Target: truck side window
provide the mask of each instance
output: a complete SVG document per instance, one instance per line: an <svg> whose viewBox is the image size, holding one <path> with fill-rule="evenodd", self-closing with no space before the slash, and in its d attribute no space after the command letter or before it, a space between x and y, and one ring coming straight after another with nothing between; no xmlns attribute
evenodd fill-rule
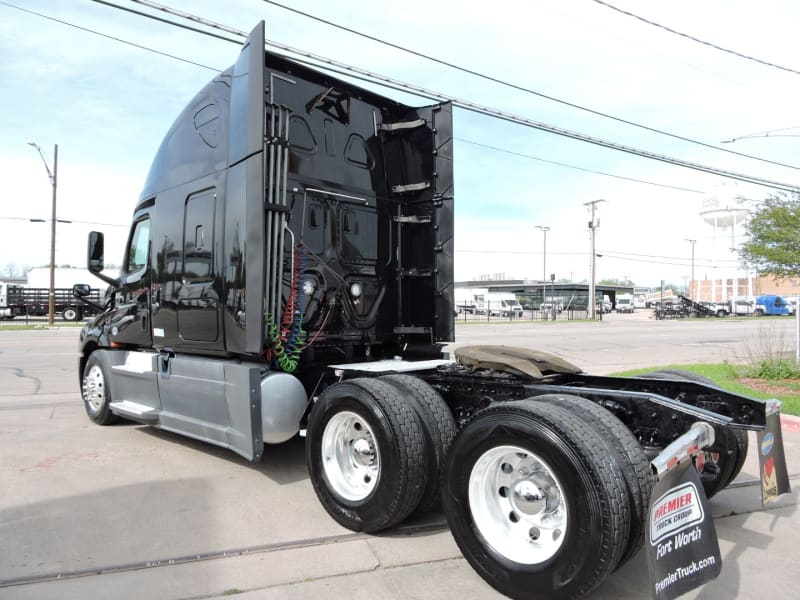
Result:
<svg viewBox="0 0 800 600"><path fill-rule="evenodd" d="M128 252L127 273L133 273L142 269L147 265L149 239L150 219L145 219L136 223L130 240Z"/></svg>

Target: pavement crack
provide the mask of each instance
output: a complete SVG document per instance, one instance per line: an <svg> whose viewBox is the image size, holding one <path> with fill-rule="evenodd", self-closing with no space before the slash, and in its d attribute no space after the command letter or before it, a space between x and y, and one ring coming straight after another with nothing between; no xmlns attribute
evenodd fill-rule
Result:
<svg viewBox="0 0 800 600"><path fill-rule="evenodd" d="M41 387L41 381L36 377L25 374L24 370L20 368L12 367L11 370L15 376L24 379L28 379L32 381L34 385L34 389L32 393L34 395L38 394Z"/></svg>

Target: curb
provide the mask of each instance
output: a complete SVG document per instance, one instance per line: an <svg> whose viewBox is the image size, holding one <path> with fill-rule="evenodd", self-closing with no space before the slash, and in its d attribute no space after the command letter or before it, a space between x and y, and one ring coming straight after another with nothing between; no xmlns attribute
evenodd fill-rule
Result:
<svg viewBox="0 0 800 600"><path fill-rule="evenodd" d="M787 415L781 414L781 423L783 431L800 432L800 418L792 415Z"/></svg>

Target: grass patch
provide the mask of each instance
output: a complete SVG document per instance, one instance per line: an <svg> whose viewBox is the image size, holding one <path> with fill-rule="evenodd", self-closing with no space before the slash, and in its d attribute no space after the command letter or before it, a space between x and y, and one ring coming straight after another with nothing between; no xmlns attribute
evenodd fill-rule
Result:
<svg viewBox="0 0 800 600"><path fill-rule="evenodd" d="M39 330L51 328L81 328L86 323L82 322L55 323L51 326L44 322L34 322L26 324L22 323L12 324L0 324L0 331L11 331L34 330Z"/></svg>
<svg viewBox="0 0 800 600"><path fill-rule="evenodd" d="M760 399L776 398L782 401L782 413L800 416L800 379L766 379L753 377L749 366L736 366L729 363L716 363L714 364L693 364L665 365L625 371L614 374L618 376L633 376L657 370L676 369L691 371L709 378L715 382L719 387L732 392Z"/></svg>
<svg viewBox="0 0 800 600"><path fill-rule="evenodd" d="M455 325L484 325L507 324L511 325L524 324L546 324L579 323L600 323L603 322L599 320L583 319L559 319L555 321L551 320L537 319L516 319L512 320L506 319L495 319L488 321L485 319L473 319L465 320L456 316Z"/></svg>

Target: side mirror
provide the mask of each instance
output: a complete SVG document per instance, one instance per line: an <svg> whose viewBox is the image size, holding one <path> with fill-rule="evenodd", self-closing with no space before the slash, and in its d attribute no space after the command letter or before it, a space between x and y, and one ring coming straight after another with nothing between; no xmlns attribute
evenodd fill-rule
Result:
<svg viewBox="0 0 800 600"><path fill-rule="evenodd" d="M85 298L91 294L91 289L90 285L86 284L75 284L72 289L73 297L80 298Z"/></svg>
<svg viewBox="0 0 800 600"><path fill-rule="evenodd" d="M89 272L95 274L104 270L104 236L102 232L93 231L89 233L88 242L87 264Z"/></svg>

